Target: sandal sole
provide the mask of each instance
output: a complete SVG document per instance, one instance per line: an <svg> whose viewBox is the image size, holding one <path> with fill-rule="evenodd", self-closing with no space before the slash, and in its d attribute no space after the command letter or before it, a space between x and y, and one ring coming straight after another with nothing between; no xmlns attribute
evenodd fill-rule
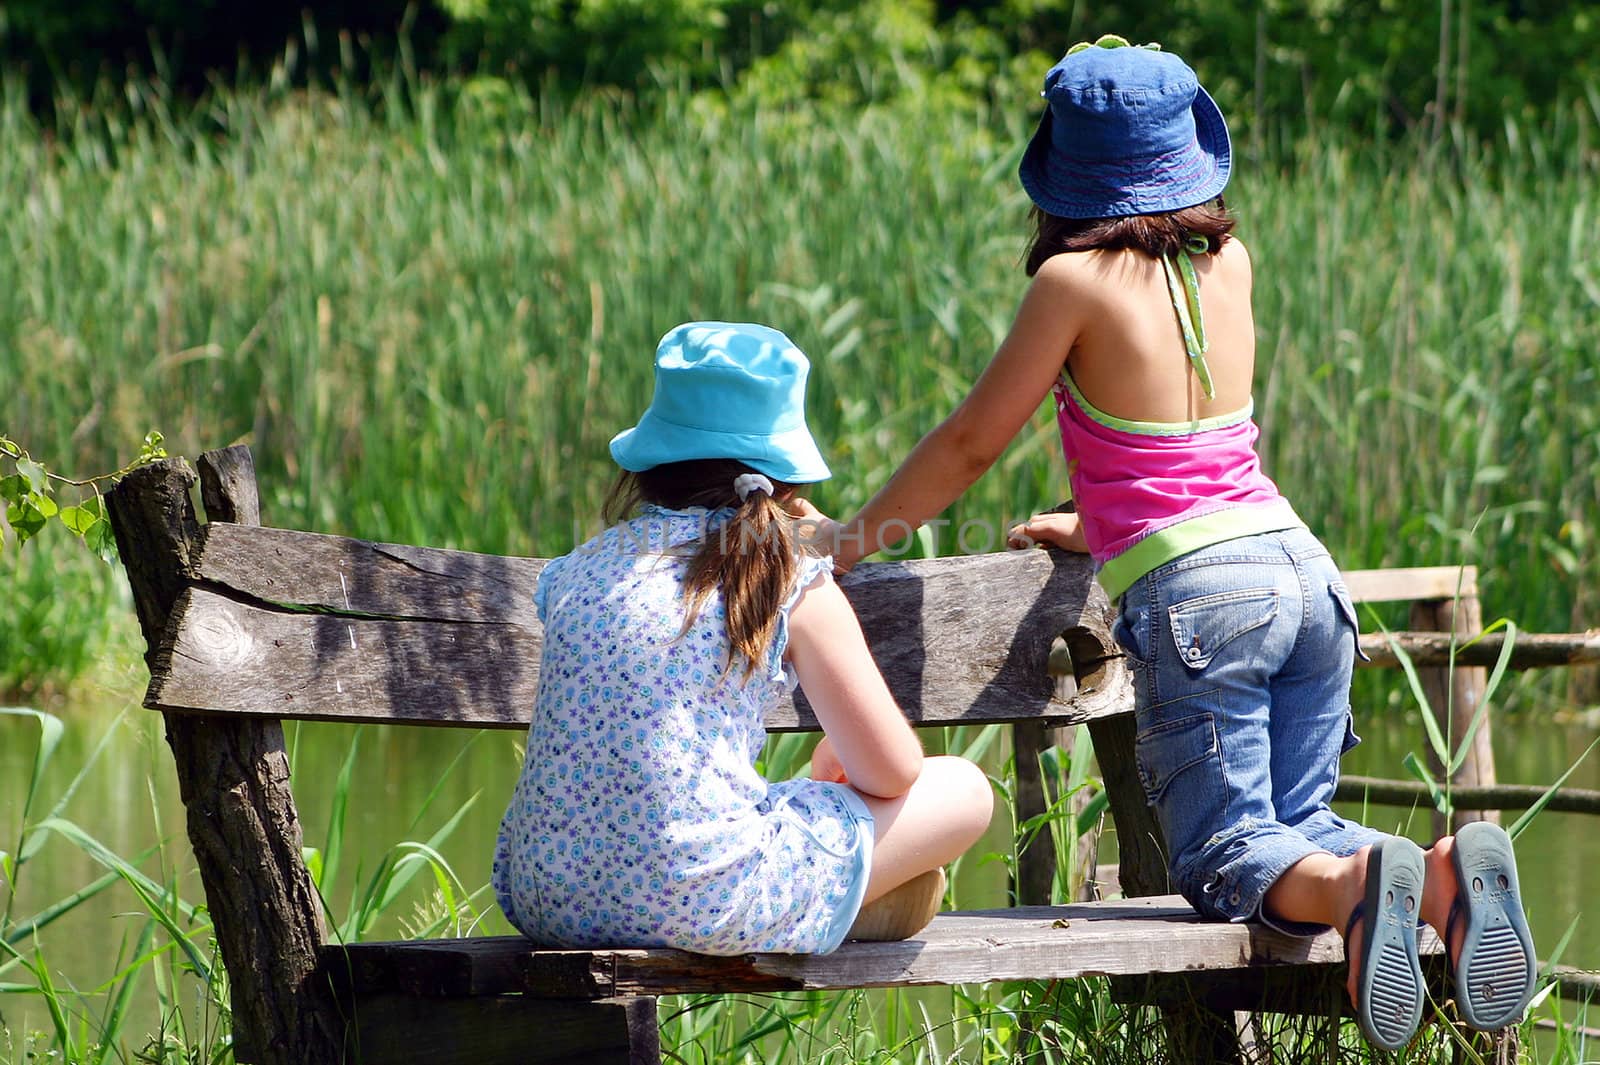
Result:
<svg viewBox="0 0 1600 1065"><path fill-rule="evenodd" d="M1457 1005L1463 1020L1475 1030L1494 1031L1518 1021L1534 988L1536 962L1531 936L1520 901L1514 852L1509 838L1499 826L1482 821L1463 826L1456 834L1453 855L1466 922L1462 943L1454 968Z"/></svg>
<svg viewBox="0 0 1600 1065"><path fill-rule="evenodd" d="M1375 844L1369 855L1364 910L1366 927L1357 977L1357 1019L1367 1040L1382 1049L1395 1050L1408 1044L1420 1023L1424 991L1417 946L1416 930L1425 870L1422 850L1408 839L1392 837Z"/></svg>

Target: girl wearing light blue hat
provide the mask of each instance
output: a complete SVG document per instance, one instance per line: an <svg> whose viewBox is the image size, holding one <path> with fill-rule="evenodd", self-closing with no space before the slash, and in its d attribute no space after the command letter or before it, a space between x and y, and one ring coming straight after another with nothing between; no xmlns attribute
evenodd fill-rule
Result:
<svg viewBox="0 0 1600 1065"><path fill-rule="evenodd" d="M1020 179L1034 205L1028 288L1011 331L963 404L921 441L893 478L840 533L837 562L843 567L941 512L993 463L1046 397L1054 398L1076 513L1040 515L1013 530L1014 538L1089 552L1121 612L1115 633L1135 669L1138 771L1166 836L1171 883L1203 914L1233 921L1256 919L1295 935L1338 926L1345 934L1352 1001L1367 1039L1389 1049L1406 1044L1420 1021L1424 991L1417 956L1418 917L1434 926L1449 946L1461 1014L1472 1027L1491 1030L1518 1021L1532 991L1535 956L1520 902L1510 841L1496 825L1471 824L1427 849L1348 821L1330 809L1341 754L1355 744L1347 693L1359 637L1352 601L1332 560L1259 466L1251 396L1255 351L1250 259L1220 198L1231 171L1231 147L1221 111L1176 55L1108 37L1072 48L1045 76L1046 110L1021 162Z"/></svg>
<svg viewBox="0 0 1600 1065"><path fill-rule="evenodd" d="M669 946L710 954L754 952L826 953L848 938L904 939L929 921L945 893L942 867L977 840L989 823L993 798L983 772L963 758L925 757L868 652L853 610L832 578L833 560L805 552L788 520L795 488L830 476L803 417L808 360L782 333L760 325L694 322L669 331L657 347L654 397L639 423L613 438L611 452L622 471L606 508L612 527L541 570L534 597L545 637L525 766L500 828L492 876L499 904L514 926L538 942L569 946ZM825 732L812 762L812 779L768 783L757 771L766 714L799 683Z"/></svg>

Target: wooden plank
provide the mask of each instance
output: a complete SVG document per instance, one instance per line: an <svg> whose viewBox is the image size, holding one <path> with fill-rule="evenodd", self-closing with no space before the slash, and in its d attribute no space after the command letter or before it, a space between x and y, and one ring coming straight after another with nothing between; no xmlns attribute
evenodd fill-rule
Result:
<svg viewBox="0 0 1600 1065"><path fill-rule="evenodd" d="M1513 642L1507 668L1528 669L1600 662L1600 628L1580 633L1541 634L1518 632ZM1449 632L1404 631L1387 634L1371 633L1361 636L1361 646L1372 661L1358 664L1374 667L1393 667L1398 665L1398 656L1389 638L1418 666L1441 666L1450 663L1451 638ZM1506 639L1503 630L1485 635L1461 635L1456 638L1455 661L1456 666L1493 666L1498 660Z"/></svg>
<svg viewBox="0 0 1600 1065"><path fill-rule="evenodd" d="M1220 972L1169 973L1111 977L1110 984L1112 1001L1176 1007L1197 1005L1216 1010L1326 1016L1330 1019L1354 1015L1346 987L1347 971L1342 962L1301 966L1287 971L1282 967L1268 966ZM1437 1002L1454 997L1448 956L1438 946L1438 941L1424 933L1425 947L1421 961L1424 978Z"/></svg>
<svg viewBox="0 0 1600 1065"><path fill-rule="evenodd" d="M537 683L539 648L535 632L516 625L454 621L384 620L327 614L290 613L237 601L195 586L183 594L173 612L172 645L154 655L146 705L165 709L322 720L468 725L479 727L527 728Z"/></svg>
<svg viewBox="0 0 1600 1065"><path fill-rule="evenodd" d="M515 995L470 999L445 999L422 1002L405 994L356 997L351 1003L347 1061L373 1063L426 1062L430 1065L656 1065L659 1061L659 1032L654 999L642 998L571 1002Z"/></svg>
<svg viewBox="0 0 1600 1065"><path fill-rule="evenodd" d="M1340 776L1334 799L1347 802L1365 802L1383 805L1410 806L1428 809L1432 806L1427 787L1418 781L1391 780L1361 776ZM1452 789L1452 800L1458 807L1489 810L1529 809L1548 790L1547 786L1496 784L1489 786L1457 786ZM1570 812L1600 814L1600 790L1563 787L1550 798L1545 808L1553 812Z"/></svg>
<svg viewBox="0 0 1600 1065"><path fill-rule="evenodd" d="M1458 595L1477 596L1477 568L1470 566L1400 568L1345 571L1342 575L1355 603L1451 599Z"/></svg>
<svg viewBox="0 0 1600 1065"><path fill-rule="evenodd" d="M389 545L278 530L216 525L205 533L197 582L180 598L162 646L153 657L147 706L198 712L233 712L295 718L525 728L536 691L541 632L530 602L540 562ZM1073 723L1130 709L1132 684L1109 635L1109 606L1084 557L1050 550L898 563L865 564L840 582L858 611L871 648L904 712L917 724L1026 720ZM1070 698L1058 694L1048 666L1050 645L1063 632L1069 635L1078 678ZM803 695L783 702L766 724L775 731L817 728Z"/></svg>
<svg viewBox="0 0 1600 1065"><path fill-rule="evenodd" d="M299 610L345 615L514 624L538 628L532 596L537 576L547 560L497 556L459 551L383 543L311 533L213 522L204 528L194 566L198 581L230 590L245 598Z"/></svg>
<svg viewBox="0 0 1600 1065"><path fill-rule="evenodd" d="M391 991L411 972L450 970L451 982L431 978L427 989L438 995L524 992L548 997L834 989L954 984L1208 970L1226 971L1263 965L1329 964L1343 960L1341 938L1331 930L1310 938L1288 937L1259 924L1204 921L1176 895L1133 900L941 914L916 939L889 943L847 943L830 955L749 955L714 957L667 949L538 950L517 936L412 943L367 943L325 948L326 969L348 974L358 993ZM1437 950L1437 940L1425 934L1425 949Z"/></svg>

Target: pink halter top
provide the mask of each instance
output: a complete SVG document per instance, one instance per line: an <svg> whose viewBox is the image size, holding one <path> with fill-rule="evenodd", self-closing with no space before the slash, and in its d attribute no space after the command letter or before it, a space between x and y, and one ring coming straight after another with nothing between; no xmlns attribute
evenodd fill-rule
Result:
<svg viewBox="0 0 1600 1065"><path fill-rule="evenodd" d="M1227 415L1178 423L1140 422L1117 418L1093 408L1064 368L1053 390L1072 492L1090 552L1098 565L1100 582L1113 598L1150 570L1199 548L1241 536L1296 527L1303 524L1261 468L1255 445L1259 432L1253 420L1253 403ZM1208 396L1215 394L1204 358L1208 346L1199 310L1198 285L1187 252L1163 260L1189 359Z"/></svg>

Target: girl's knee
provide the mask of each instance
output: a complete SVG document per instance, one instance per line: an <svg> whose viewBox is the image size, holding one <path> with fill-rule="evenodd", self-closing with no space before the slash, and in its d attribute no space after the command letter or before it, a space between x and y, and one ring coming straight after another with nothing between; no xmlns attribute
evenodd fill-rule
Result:
<svg viewBox="0 0 1600 1065"><path fill-rule="evenodd" d="M970 760L956 756L935 756L924 760L923 781L936 790L943 808L948 811L949 825L952 831L960 830L973 841L977 840L988 827L992 817L994 804L993 789L984 771Z"/></svg>

